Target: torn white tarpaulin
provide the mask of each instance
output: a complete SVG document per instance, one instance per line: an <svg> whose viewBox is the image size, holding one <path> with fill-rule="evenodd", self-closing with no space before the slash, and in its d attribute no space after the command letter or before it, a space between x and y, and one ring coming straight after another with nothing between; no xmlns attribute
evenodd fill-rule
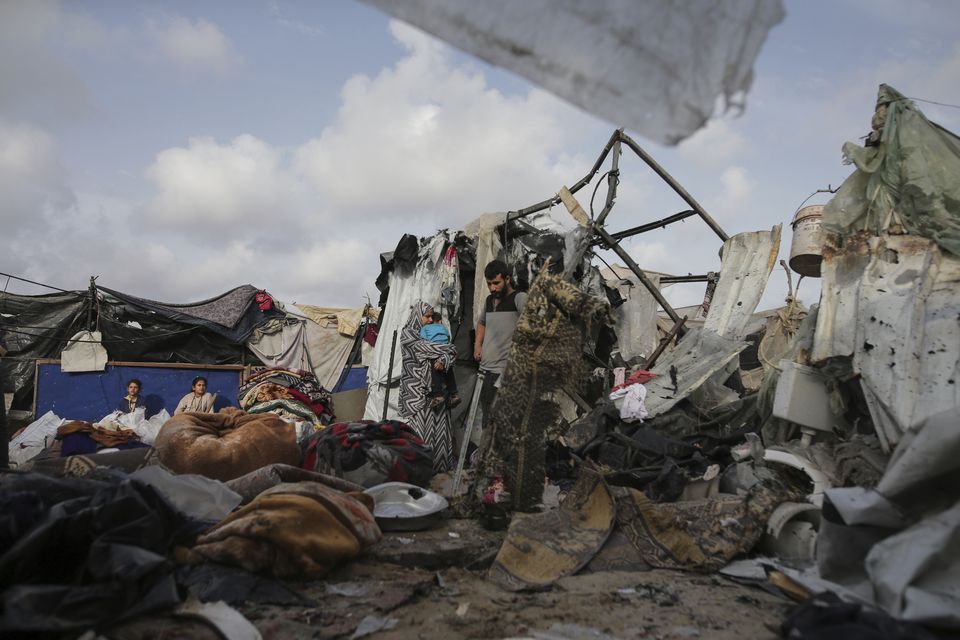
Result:
<svg viewBox="0 0 960 640"><path fill-rule="evenodd" d="M473 319L472 328L476 327L487 296L489 292L484 279L484 268L491 261L497 258L503 246L497 228L505 223L506 213L486 213L467 224L464 231L465 235L474 239L475 247L475 260L476 264L473 307Z"/></svg>
<svg viewBox="0 0 960 640"><path fill-rule="evenodd" d="M578 0L489 0L480 3L467 0L363 0L493 64L509 69L589 112L637 131L659 143L674 144L700 129L715 112L718 102L741 107L752 80L752 67L767 34L785 15L781 0L703 0L696 2L663 2L659 0L595 0L586 4Z"/></svg>
<svg viewBox="0 0 960 640"><path fill-rule="evenodd" d="M646 357L653 353L658 343L657 312L657 302L646 288L628 268L614 264L611 269L600 270L607 284L617 289L624 301L621 305L612 310L617 338L617 347L623 360L628 362L637 357ZM660 288L660 273L645 271L644 273L655 287Z"/></svg>
<svg viewBox="0 0 960 640"><path fill-rule="evenodd" d="M100 331L80 331L72 337L61 353L61 371L69 372L104 371L108 358L108 353L101 343L102 335Z"/></svg>
<svg viewBox="0 0 960 640"><path fill-rule="evenodd" d="M11 467L20 466L36 456L54 441L58 428L67 421L49 411L26 427L11 440L8 446L8 454Z"/></svg>
<svg viewBox="0 0 960 640"><path fill-rule="evenodd" d="M274 318L259 326L254 329L247 341L247 347L267 366L289 369L311 370L311 366L305 343L305 325L307 321L291 316L287 316L283 318Z"/></svg>
<svg viewBox="0 0 960 640"><path fill-rule="evenodd" d="M379 420L382 416L384 396L389 382L398 380L402 372L402 356L399 341L399 334L407 320L413 303L421 300L438 308L441 301L442 277L440 269L444 248L451 239L445 230L421 242L416 266L411 274L401 274L394 270L389 273L389 294L386 306L380 319L380 327L372 361L368 371L368 396L364 414L365 418ZM396 417L399 388L391 390L390 406L388 410L388 418ZM398 333L392 366L390 358L394 332ZM443 324L448 324L445 316Z"/></svg>
<svg viewBox="0 0 960 640"><path fill-rule="evenodd" d="M771 272L776 263L780 247L781 225L776 225L769 231L744 232L733 236L724 243L720 275L703 328L726 338L736 340L744 337L746 328L763 294Z"/></svg>
<svg viewBox="0 0 960 640"><path fill-rule="evenodd" d="M821 576L880 606L896 618L960 630L960 504L957 500L957 488L960 484L960 412L954 409L929 418L905 434L875 490L853 487L827 490L817 554L817 562Z"/></svg>
<svg viewBox="0 0 960 640"><path fill-rule="evenodd" d="M674 349L659 359L652 371L657 376L646 384L647 393L645 403L650 418L663 414L702 385L715 374L723 369L732 361L748 346L746 342L726 339L712 332L696 328L687 332Z"/></svg>
<svg viewBox="0 0 960 640"><path fill-rule="evenodd" d="M882 448L888 452L894 448L905 430L940 412L960 407L960 323L960 260L942 251L933 241L916 236L894 236L870 237L865 232L844 238L842 249L836 236L829 236L825 245L821 302L811 361L820 362L832 357L853 356L853 372L861 375L861 384Z"/></svg>

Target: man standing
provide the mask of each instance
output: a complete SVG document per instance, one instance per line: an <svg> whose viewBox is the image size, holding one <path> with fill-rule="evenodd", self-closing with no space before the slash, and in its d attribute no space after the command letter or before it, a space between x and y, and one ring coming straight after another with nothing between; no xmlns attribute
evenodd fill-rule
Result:
<svg viewBox="0 0 960 640"><path fill-rule="evenodd" d="M490 294L486 300L477 325L474 349L474 358L480 362L480 369L484 374L484 382L480 398L485 424L488 418L498 385L498 381L505 368L514 330L527 298L527 293L514 291L509 267L501 260L494 260L487 265L484 271L484 275Z"/></svg>

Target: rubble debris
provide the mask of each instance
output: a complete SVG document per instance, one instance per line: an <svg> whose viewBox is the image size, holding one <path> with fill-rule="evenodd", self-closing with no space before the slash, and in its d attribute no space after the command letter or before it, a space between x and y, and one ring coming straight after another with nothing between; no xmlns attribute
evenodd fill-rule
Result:
<svg viewBox="0 0 960 640"><path fill-rule="evenodd" d="M583 470L577 485L573 488L559 509L525 516L515 516L503 544L488 574L488 579L510 591L545 588L564 576L573 574L586 565L605 543L613 528L615 520L615 506L606 484L598 474ZM552 535L544 536L544 531L550 531Z"/></svg>

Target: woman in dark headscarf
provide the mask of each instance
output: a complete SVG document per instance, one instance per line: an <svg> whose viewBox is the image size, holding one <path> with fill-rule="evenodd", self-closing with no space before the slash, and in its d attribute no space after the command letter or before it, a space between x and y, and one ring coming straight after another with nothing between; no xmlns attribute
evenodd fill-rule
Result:
<svg viewBox="0 0 960 640"><path fill-rule="evenodd" d="M399 400L400 415L420 436L433 451L434 471L441 472L451 469L454 462L453 443L449 412L444 404L430 403L431 369L435 362L440 362L446 370L453 365L457 355L456 348L450 344L438 344L422 338L419 332L425 322L425 316L432 314L433 310L429 304L419 301L411 307L410 315L401 335L402 372Z"/></svg>

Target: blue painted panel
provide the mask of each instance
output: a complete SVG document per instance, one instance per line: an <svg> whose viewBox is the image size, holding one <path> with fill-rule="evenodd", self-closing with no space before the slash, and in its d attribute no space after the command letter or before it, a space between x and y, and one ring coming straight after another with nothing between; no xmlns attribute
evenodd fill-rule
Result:
<svg viewBox="0 0 960 640"><path fill-rule="evenodd" d="M342 376L342 382L337 391L346 391L361 388L367 388L367 381L368 367L353 367L344 369L344 376Z"/></svg>
<svg viewBox="0 0 960 640"><path fill-rule="evenodd" d="M61 418L94 421L115 410L126 393L127 382L134 377L142 382L141 394L145 398L148 417L164 408L172 415L181 398L191 390L191 382L197 375L208 379L208 391L218 394L215 411L227 406L237 406L237 396L242 372L238 370L204 369L191 368L187 369L124 365L108 365L103 372L66 373L61 371L60 363L38 364L36 416L40 416L51 410Z"/></svg>

